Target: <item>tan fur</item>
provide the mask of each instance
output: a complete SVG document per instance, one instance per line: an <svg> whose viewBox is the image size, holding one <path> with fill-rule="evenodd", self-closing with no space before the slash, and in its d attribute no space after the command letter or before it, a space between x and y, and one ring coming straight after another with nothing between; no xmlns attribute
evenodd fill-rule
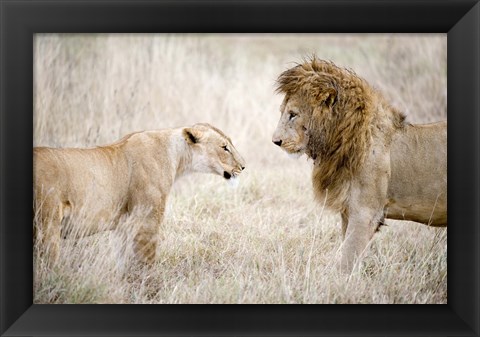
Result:
<svg viewBox="0 0 480 337"><path fill-rule="evenodd" d="M68 217L74 221L86 210L89 221L81 221L87 227L74 232L86 235L116 228L120 217L131 213L135 208L140 207L149 210L134 238L134 249L139 258L145 262L154 261L160 225L163 219L167 198L174 181L180 176L194 172L212 173L227 177L236 178L244 168L244 161L237 151L228 137L216 128L208 124L197 124L191 127L139 132L130 134L112 144L89 149L78 149L72 148L58 149L42 147L34 148L34 191L36 211L39 215L38 228L43 233L41 245L48 253L50 262L57 261L61 236L65 235L64 220Z"/></svg>
<svg viewBox="0 0 480 337"><path fill-rule="evenodd" d="M288 153L305 154L314 160L312 179L315 195L330 208L341 213L344 239L342 258L342 269L351 270L355 259L360 255L384 218L410 220L436 226L447 226L447 189L446 122L424 125L413 125L406 123L404 115L390 105L381 94L351 71L336 66L330 62L319 60L314 57L282 73L279 77L277 90L285 95L281 108L281 116L272 140Z"/></svg>

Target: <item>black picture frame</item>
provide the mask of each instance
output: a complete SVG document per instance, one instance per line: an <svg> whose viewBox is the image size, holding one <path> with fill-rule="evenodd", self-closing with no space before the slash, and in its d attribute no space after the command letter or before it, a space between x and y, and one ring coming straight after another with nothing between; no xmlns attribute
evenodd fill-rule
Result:
<svg viewBox="0 0 480 337"><path fill-rule="evenodd" d="M92 1L38 1L0 0L1 47L0 120L0 336L45 336L92 335L107 336L194 335L370 335L478 336L480 332L479 293L479 219L480 61L480 3L471 0L415 1L344 0L340 1L208 1L198 0L156 1L152 0ZM33 296L32 237L31 227L32 187L33 34L43 32L117 32L263 32L353 32L446 33L448 46L448 186L449 190L448 267L448 305L228 305L32 305Z"/></svg>

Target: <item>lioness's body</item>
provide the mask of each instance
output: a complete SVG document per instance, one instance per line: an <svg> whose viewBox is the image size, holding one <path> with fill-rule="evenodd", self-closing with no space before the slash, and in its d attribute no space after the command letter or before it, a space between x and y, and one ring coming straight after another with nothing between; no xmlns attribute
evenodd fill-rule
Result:
<svg viewBox="0 0 480 337"><path fill-rule="evenodd" d="M353 72L336 66L330 62L313 58L282 73L278 80L278 90L285 95L281 108L281 116L273 136L272 141L290 154L307 155L314 161L312 180L315 196L329 208L340 213L342 218L342 231L344 239L341 265L343 270L350 271L356 258L361 255L374 233L386 218L414 221L433 226L447 226L447 122L422 125L413 125L406 122L403 114L389 104L381 94Z"/></svg>
<svg viewBox="0 0 480 337"><path fill-rule="evenodd" d="M117 150L105 151L101 148L91 149L55 149L43 147L34 148L34 172L36 200L39 200L43 213L47 209L57 208L58 217L62 219L66 217L77 216L80 210L88 211L89 219L94 220L84 223L90 228L83 228L81 232L86 234L111 229L106 226L114 226L115 222L110 222L127 210L127 197L129 175L129 165L125 156L119 154ZM114 171L103 163L104 159L112 162L112 167L119 168L120 174L116 175ZM119 212L111 212L115 207L119 207Z"/></svg>
<svg viewBox="0 0 480 337"><path fill-rule="evenodd" d="M387 203L385 207L385 217L400 220L409 220L434 226L447 226L447 178L445 174L447 170L447 122L439 122L430 124L418 125L406 125L404 129L393 136L390 152L391 172L387 193ZM416 154L416 160L412 162L404 160L412 153ZM416 181L426 182L419 185ZM432 152L436 152L437 156L432 156Z"/></svg>
<svg viewBox="0 0 480 337"><path fill-rule="evenodd" d="M229 179L238 175L244 167L244 161L233 146L230 139L219 130L207 124L197 124L190 128L166 129L133 133L110 145L87 149L58 149L42 147L34 148L34 186L35 206L40 216L43 244L47 246L51 259L56 260L58 256L58 248L60 237L68 234L62 226L62 221L68 216L73 224L80 215L86 217L89 221L81 221L83 228L67 230L83 235L116 228L120 216L128 214L136 207L146 208L147 212L139 231L135 236L135 249L143 261L150 262L154 259L159 227L162 221L168 195L174 182L178 177L191 172L215 173Z"/></svg>

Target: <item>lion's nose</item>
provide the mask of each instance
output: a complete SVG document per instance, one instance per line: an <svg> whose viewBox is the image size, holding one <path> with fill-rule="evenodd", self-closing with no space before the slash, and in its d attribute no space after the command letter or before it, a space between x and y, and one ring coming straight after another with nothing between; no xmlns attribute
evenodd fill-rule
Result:
<svg viewBox="0 0 480 337"><path fill-rule="evenodd" d="M282 140L276 140L278 141L274 140L273 139L273 143L278 146L281 146L282 142Z"/></svg>

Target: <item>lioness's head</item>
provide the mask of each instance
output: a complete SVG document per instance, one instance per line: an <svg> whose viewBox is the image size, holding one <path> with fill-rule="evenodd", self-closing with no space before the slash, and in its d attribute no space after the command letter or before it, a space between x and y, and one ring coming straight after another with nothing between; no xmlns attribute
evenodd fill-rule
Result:
<svg viewBox="0 0 480 337"><path fill-rule="evenodd" d="M234 181L237 176L245 169L245 162L232 143L231 139L225 135L222 131L206 123L201 123L183 129L183 136L191 149L192 157L192 167L195 172L212 173L223 176L226 180Z"/></svg>

